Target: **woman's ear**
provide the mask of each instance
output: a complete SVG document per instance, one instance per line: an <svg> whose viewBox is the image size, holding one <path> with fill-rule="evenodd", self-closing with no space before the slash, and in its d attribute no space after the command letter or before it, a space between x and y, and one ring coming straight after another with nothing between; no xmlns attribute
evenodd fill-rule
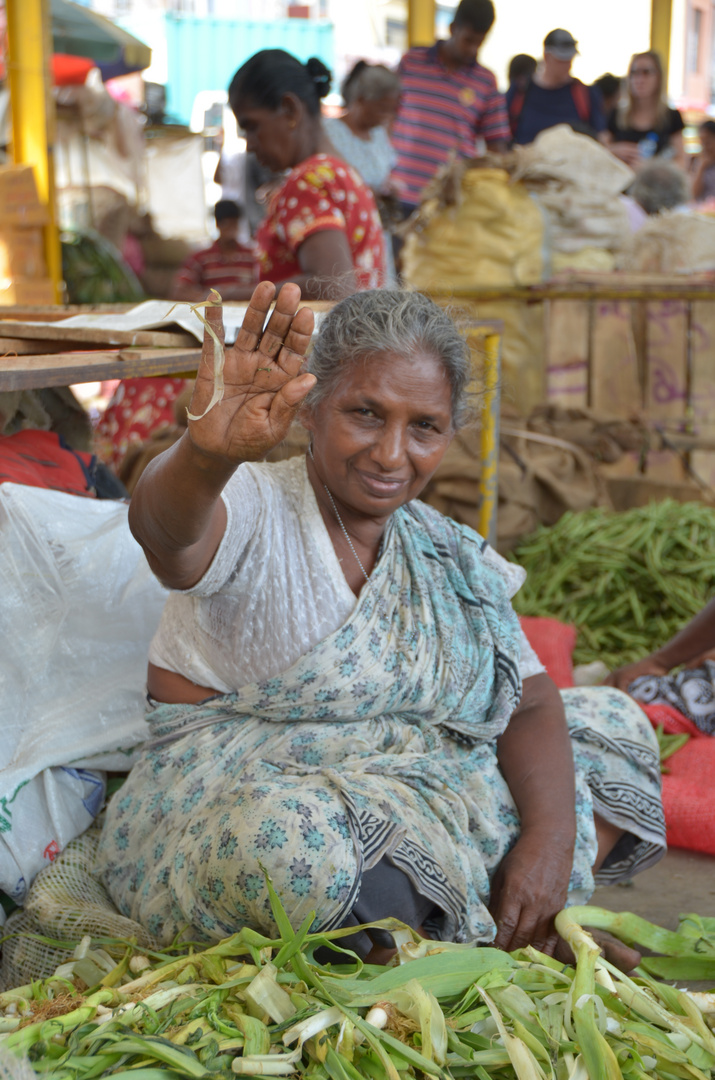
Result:
<svg viewBox="0 0 715 1080"><path fill-rule="evenodd" d="M301 424L312 436L316 427L313 407L304 403L298 411L297 418Z"/></svg>
<svg viewBox="0 0 715 1080"><path fill-rule="evenodd" d="M303 116L304 110L303 104L297 96L293 92L288 92L282 96L281 108L288 122L289 127L294 128L298 125Z"/></svg>

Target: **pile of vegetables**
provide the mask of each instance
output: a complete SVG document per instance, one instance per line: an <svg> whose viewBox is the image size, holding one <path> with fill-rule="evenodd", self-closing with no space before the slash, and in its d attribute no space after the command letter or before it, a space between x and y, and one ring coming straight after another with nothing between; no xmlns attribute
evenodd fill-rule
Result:
<svg viewBox="0 0 715 1080"><path fill-rule="evenodd" d="M689 916L675 934L628 915L615 916L599 908L571 908L557 915L557 926L578 959L573 968L529 948L508 954L492 948L425 941L393 919L376 924L392 930L399 945L399 963L387 968L364 966L350 953L336 954L337 963L320 965L314 951L329 942L335 951L346 931L310 934L310 918L294 933L272 888L273 912L281 935L275 942L247 929L203 950L190 949L182 956L140 956L129 942L119 963L110 956L117 944L84 941L50 979L0 994L0 1073L11 1055L28 1060L36 1075L81 1080L120 1075L135 1080L285 1076L319 1080L402 1080L409 1078L513 1080L708 1080L715 1075L715 994L689 994L658 982L644 971L637 978L624 975L605 960L578 920L607 924L631 942L645 938L675 958L653 957L660 964L696 965L698 975L715 980L715 921Z"/></svg>
<svg viewBox="0 0 715 1080"><path fill-rule="evenodd" d="M515 607L520 615L552 617L575 625L579 632L573 660L579 664L601 659L611 669L641 658L665 643L715 595L715 510L699 503L680 504L669 499L620 514L600 508L566 513L553 527L541 527L518 546L510 557L528 571L527 581L515 598Z"/></svg>

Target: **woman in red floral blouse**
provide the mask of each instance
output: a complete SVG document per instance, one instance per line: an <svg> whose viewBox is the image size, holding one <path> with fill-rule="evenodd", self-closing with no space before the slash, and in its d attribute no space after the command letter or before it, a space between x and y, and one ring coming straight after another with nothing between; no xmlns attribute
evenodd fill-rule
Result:
<svg viewBox="0 0 715 1080"><path fill-rule="evenodd" d="M279 285L287 281L297 282L305 299L335 298L360 288L377 287L385 283L385 257L383 233L372 193L356 172L336 154L321 124L320 101L330 87L330 73L320 60L312 58L305 65L283 50L273 49L257 52L236 72L229 89L229 101L246 138L248 152L254 152L260 163L276 171L291 170L280 188L272 195L266 216L256 235L261 280L270 280Z"/></svg>

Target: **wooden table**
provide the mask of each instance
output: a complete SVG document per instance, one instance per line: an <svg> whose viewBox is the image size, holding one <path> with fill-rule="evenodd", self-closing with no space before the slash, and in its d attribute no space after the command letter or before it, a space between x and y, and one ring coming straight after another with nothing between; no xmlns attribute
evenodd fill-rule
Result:
<svg viewBox="0 0 715 1080"><path fill-rule="evenodd" d="M161 347L134 348L124 344L121 348L72 351L62 351L63 332L53 333L53 328L33 326L33 322L44 322L93 309L8 309L0 309L0 392L36 389L110 380L164 375L189 378L195 376L201 356L200 347L177 347L177 341L184 341L186 335L160 331L141 331L149 341L163 342ZM496 517L498 498L498 467L502 323L497 320L467 319L465 329L473 353L480 353L484 369L484 391L481 398L480 418L482 470L479 483L480 531L493 545L496 541ZM324 302L306 304L317 311L325 311L333 305ZM113 333L100 339L120 344L122 334ZM53 352L28 352L38 347L62 350ZM113 305L104 309L115 313L124 306ZM66 328L65 337L79 331ZM137 345L138 332L131 335Z"/></svg>
<svg viewBox="0 0 715 1080"><path fill-rule="evenodd" d="M176 377L194 377L201 354L200 348L153 348L149 349L124 349L120 350L12 356L0 356L0 391L36 389L107 380L164 375Z"/></svg>

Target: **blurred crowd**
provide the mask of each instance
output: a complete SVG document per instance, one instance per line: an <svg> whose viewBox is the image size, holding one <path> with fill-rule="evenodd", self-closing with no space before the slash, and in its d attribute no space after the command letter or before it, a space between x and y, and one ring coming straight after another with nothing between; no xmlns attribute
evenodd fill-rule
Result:
<svg viewBox="0 0 715 1080"><path fill-rule="evenodd" d="M637 174L629 193L639 209L631 217L634 227L647 215L692 201L703 202L715 198L715 121L707 120L699 127L700 154L686 155L683 116L667 103L661 60L651 49L634 55L624 76L606 73L589 87L570 72L579 44L567 29L557 27L546 34L541 58L519 53L510 61L506 94L499 91L495 75L479 62L479 51L497 16L492 0L460 0L447 39L407 50L395 71L360 59L342 83L341 115L326 117L320 103L331 89L331 73L315 58L304 65L281 50L264 50L253 57L236 73L229 100L248 145L244 154L221 157L215 176L223 197L216 209L219 237L209 250L192 257L175 280L174 295L180 299L200 298L212 284L228 299L247 298L256 279L299 279L307 298L334 297L377 275L395 282L400 244L394 229L415 211L436 173L455 157L469 158L531 144L542 131L562 123L596 140ZM352 229L345 208L360 203ZM254 277L246 271L253 258Z"/></svg>
<svg viewBox="0 0 715 1080"><path fill-rule="evenodd" d="M197 303L217 288L224 300L246 301L258 281L297 282L307 300L336 299L357 289L399 281L403 225L418 209L431 184L456 160L498 155L504 160L560 124L600 144L604 163L617 159L633 173L625 197L630 228L636 231L652 214L715 198L715 121L708 120L699 128L701 151L697 156L685 154L683 116L667 102L661 60L651 49L633 55L624 77L606 73L590 87L571 74L579 43L565 27L546 32L541 58L518 53L509 64L507 93L500 92L495 75L479 62L479 51L497 16L492 0L460 0L446 39L407 50L395 70L360 59L341 84L343 106L338 115L327 116L323 101L331 90L331 73L318 58L303 63L282 49L260 50L234 74L227 96L246 147L238 158L220 157L215 177L223 195L215 208L217 238L208 248L191 254L174 278L173 299ZM127 399L132 387L125 382L116 391L125 400L111 403L99 425L118 458L129 446L121 410L134 420L137 410ZM150 433L157 419L150 415L140 430L132 429L130 441Z"/></svg>

